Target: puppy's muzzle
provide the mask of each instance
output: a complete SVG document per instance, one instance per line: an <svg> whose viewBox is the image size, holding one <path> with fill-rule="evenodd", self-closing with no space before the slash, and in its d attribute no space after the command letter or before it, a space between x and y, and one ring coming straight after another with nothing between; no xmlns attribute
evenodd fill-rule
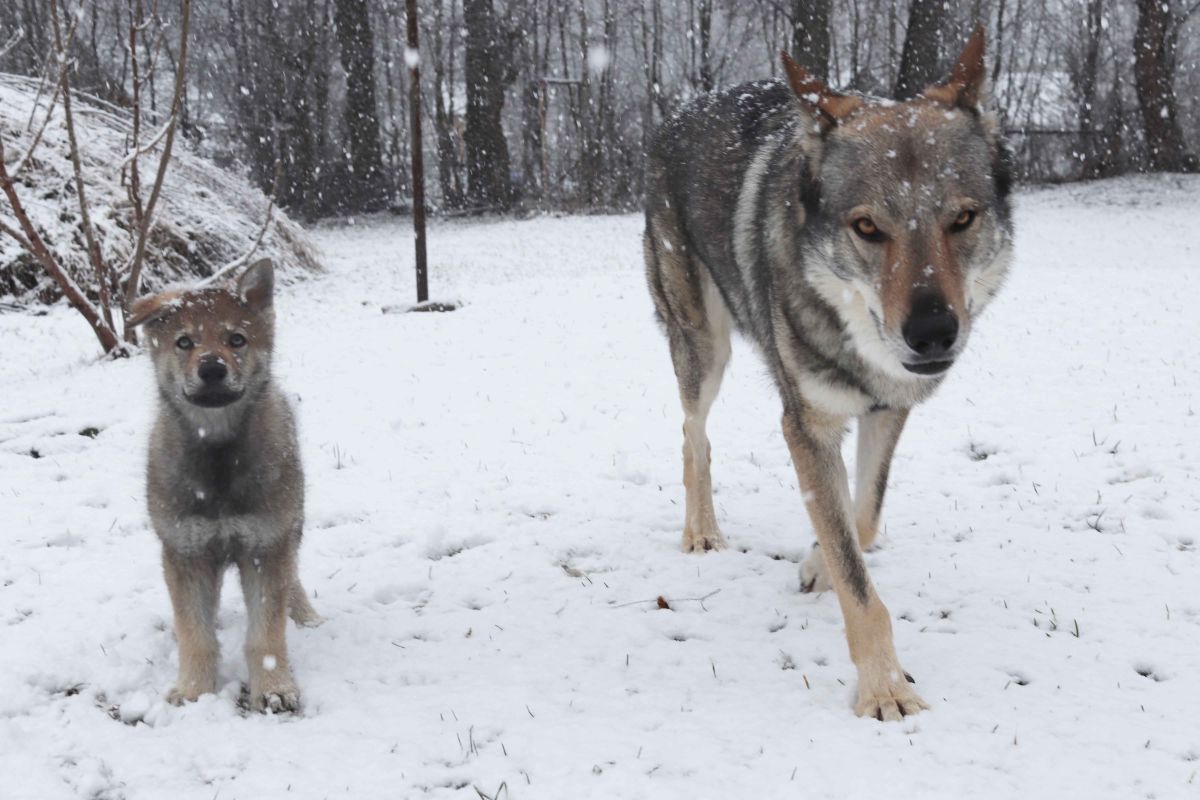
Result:
<svg viewBox="0 0 1200 800"><path fill-rule="evenodd" d="M244 391L227 386L226 382L229 372L225 363L218 358L203 358L197 370L197 376L201 383L200 387L185 396L194 405L211 408L228 405L241 398Z"/></svg>

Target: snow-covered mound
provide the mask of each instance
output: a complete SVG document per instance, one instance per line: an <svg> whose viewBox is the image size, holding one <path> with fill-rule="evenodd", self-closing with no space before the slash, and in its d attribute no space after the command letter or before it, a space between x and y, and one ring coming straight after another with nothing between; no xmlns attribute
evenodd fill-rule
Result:
<svg viewBox="0 0 1200 800"><path fill-rule="evenodd" d="M184 139L177 136L150 238L143 275L147 288L208 275L249 250L263 226L269 199L245 179L194 154ZM129 195L126 156L131 147L131 127L125 116L85 97L71 95L91 216L106 263L125 264L137 241ZM31 161L17 177L19 196L37 229L58 259L86 287L94 284L81 229L63 110L58 103ZM10 171L22 160L42 123L51 92L38 93L37 80L0 73L0 130ZM60 294L42 267L11 238L0 234L0 297L19 302L53 302ZM257 254L273 258L286 274L319 269L318 252L302 229L277 208ZM143 155L140 161L143 203L150 194L161 149L159 145ZM6 199L0 197L0 221L18 228ZM147 124L141 136L143 149L158 130Z"/></svg>

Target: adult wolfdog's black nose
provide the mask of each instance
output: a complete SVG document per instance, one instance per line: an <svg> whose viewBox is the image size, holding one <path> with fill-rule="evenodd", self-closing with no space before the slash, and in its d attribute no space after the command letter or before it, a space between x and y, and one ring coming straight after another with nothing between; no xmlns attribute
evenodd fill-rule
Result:
<svg viewBox="0 0 1200 800"><path fill-rule="evenodd" d="M943 297L939 293L925 292L914 296L909 316L902 328L903 337L913 352L927 359L936 359L944 356L952 349L957 337L959 326L956 315L948 307Z"/></svg>
<svg viewBox="0 0 1200 800"><path fill-rule="evenodd" d="M201 362L197 372L198 377L206 384L215 384L224 380L228 372L226 365L220 361L215 359L206 359Z"/></svg>

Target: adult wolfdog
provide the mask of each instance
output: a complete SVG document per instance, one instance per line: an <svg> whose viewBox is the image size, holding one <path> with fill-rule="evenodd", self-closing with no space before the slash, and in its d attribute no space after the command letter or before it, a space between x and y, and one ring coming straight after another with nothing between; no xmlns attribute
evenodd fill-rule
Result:
<svg viewBox="0 0 1200 800"><path fill-rule="evenodd" d="M912 687L895 654L890 618L869 577L861 553L875 541L892 454L911 407L931 396L967 342L974 320L999 289L1010 261L1012 231L1006 152L994 118L983 110L984 30L977 28L946 80L904 103L832 91L783 55L787 81L756 82L709 95L689 104L662 126L648 160L645 253L650 290L668 339L684 410L685 551L702 551L725 546L713 509L706 420L730 355L730 331L735 328L759 346L782 397L784 433L818 542L800 571L804 590L833 585L844 615L851 658L858 669L857 714L889 721L928 707ZM840 447L847 420L857 418L856 492L852 500Z"/></svg>
<svg viewBox="0 0 1200 800"><path fill-rule="evenodd" d="M297 559L303 524L304 480L291 407L270 378L274 340L273 267L268 259L249 266L235 287L166 292L139 300L132 308L129 325L144 325L158 384L159 410L150 441L147 480L148 514L161 541L164 572L173 607L180 660L178 681L167 697L173 703L194 700L217 689L218 646L216 620L223 574L230 563L237 563L250 622L245 644L251 707L279 711L299 709L299 693L290 669L285 638L288 612L297 624L314 625L321 620L306 598L297 574Z"/></svg>

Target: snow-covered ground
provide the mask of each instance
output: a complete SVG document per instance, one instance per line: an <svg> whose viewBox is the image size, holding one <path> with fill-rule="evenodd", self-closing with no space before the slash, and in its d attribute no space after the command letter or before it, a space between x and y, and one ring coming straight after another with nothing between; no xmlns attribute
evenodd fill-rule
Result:
<svg viewBox="0 0 1200 800"><path fill-rule="evenodd" d="M220 617L223 690L183 709L163 703L178 663L157 545L143 509L143 462L154 397L147 358L97 363L92 338L72 312L0 316L0 798L725 798L1200 797L1200 313L1200 180L1152 179L1026 192L1019 197L1017 263L1008 289L980 325L968 353L936 398L915 414L901 442L885 509L886 535L867 563L893 615L899 656L933 710L895 724L853 717L853 677L835 597L798 593L798 564L813 538L778 426L779 403L755 354L741 342L710 422L718 514L732 549L698 556L682 554L681 415L668 355L643 284L637 215L437 225L430 234L434 295L466 301L454 314L382 315L380 306L411 300L411 236L402 220L318 230L330 272L282 291L278 379L298 397L310 503L300 571L326 624L288 633L305 709L297 716L259 716L238 708L245 616L236 581L228 580Z"/></svg>

